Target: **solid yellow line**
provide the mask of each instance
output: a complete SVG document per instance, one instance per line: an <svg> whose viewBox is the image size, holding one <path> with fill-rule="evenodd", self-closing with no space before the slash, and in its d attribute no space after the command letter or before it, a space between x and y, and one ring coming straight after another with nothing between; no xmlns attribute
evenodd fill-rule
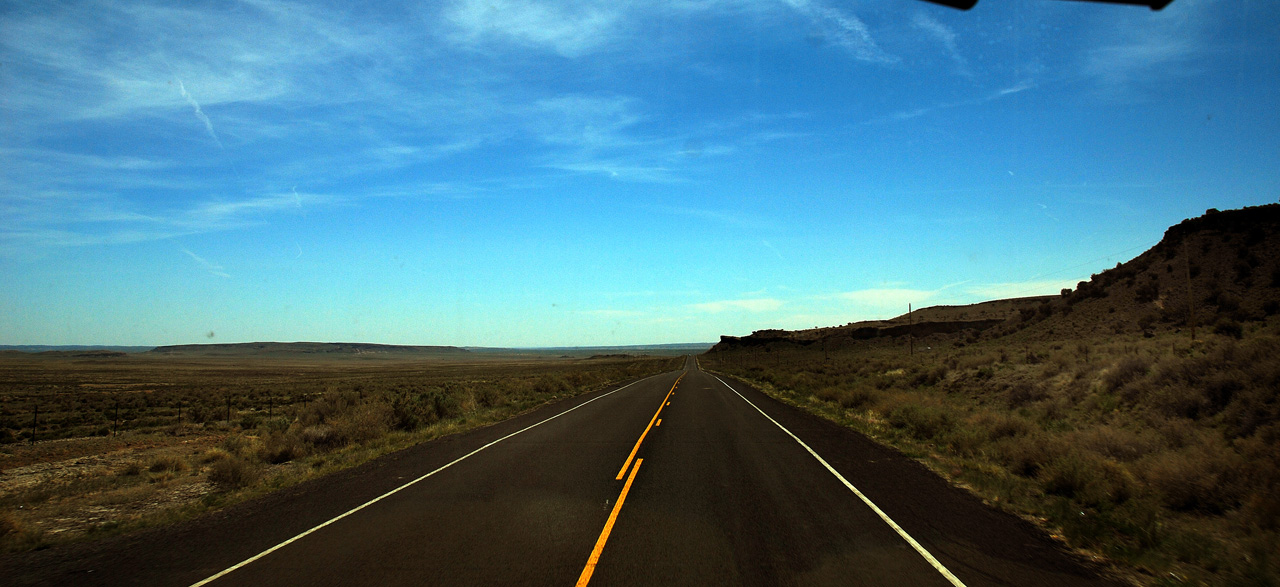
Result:
<svg viewBox="0 0 1280 587"><path fill-rule="evenodd" d="M653 426L663 408L667 403L667 398L669 398L684 375L682 373L673 384L671 389L666 396L651 420L644 430L614 480L621 480L626 474L627 469L637 453L639 448L648 432Z"/></svg>
<svg viewBox="0 0 1280 587"><path fill-rule="evenodd" d="M625 483L613 509L578 580L577 587L583 587L587 586L598 562L600 556L609 536L631 486L644 459L637 459L635 465Z"/></svg>

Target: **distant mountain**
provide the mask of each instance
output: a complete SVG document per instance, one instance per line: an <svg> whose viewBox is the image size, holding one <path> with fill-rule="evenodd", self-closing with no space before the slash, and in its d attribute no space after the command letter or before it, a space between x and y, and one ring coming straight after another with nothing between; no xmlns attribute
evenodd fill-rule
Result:
<svg viewBox="0 0 1280 587"><path fill-rule="evenodd" d="M138 353L152 350L155 346L121 346L99 345L0 345L0 351L17 351L29 353L50 352L95 351L109 351L127 353Z"/></svg>
<svg viewBox="0 0 1280 587"><path fill-rule="evenodd" d="M855 322L839 326L792 331L776 329L756 331L746 337L722 336L721 341L712 347L711 352L729 351L737 348L767 346L785 343L807 345L823 342L839 345L850 342L901 336L909 334L917 337L952 334L967 331L982 331L1005 323L1029 309L1033 311L1043 303L1056 296L1039 296L989 301L967 305L946 305L923 308L891 319Z"/></svg>
<svg viewBox="0 0 1280 587"><path fill-rule="evenodd" d="M852 323L841 326L794 331L762 330L745 337L722 336L712 352L785 344L802 345L821 343L833 349L850 343L905 336L977 339L1007 336L1016 338L1057 339L1127 333L1153 333L1157 330L1191 328L1238 336L1244 324L1280 313L1280 203L1228 211L1208 210L1204 216L1188 219L1168 229L1160 243L1129 261L1102 272L1057 295L998 300L962 306L934 306L888 320Z"/></svg>
<svg viewBox="0 0 1280 587"><path fill-rule="evenodd" d="M704 352L712 347L713 343L706 342L702 343L677 343L642 345L598 346L525 347L506 348L496 347L464 347L468 350L489 355L523 355L540 356L555 355L568 357L627 356L638 354L653 355L673 355L696 354Z"/></svg>
<svg viewBox="0 0 1280 587"><path fill-rule="evenodd" d="M387 355L459 355L469 353L465 349L451 346L416 346L361 343L271 342L254 342L250 343L171 345L156 347L150 353L167 355L232 356L294 355L330 356Z"/></svg>

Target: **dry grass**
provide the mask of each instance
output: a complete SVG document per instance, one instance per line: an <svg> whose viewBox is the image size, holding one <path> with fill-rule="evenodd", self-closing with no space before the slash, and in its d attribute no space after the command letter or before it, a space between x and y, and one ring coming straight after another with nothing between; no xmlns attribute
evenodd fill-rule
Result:
<svg viewBox="0 0 1280 587"><path fill-rule="evenodd" d="M1011 342L996 335L973 343L963 336L929 341L927 350L908 357L904 340L878 341L835 351L776 346L767 354L742 350L702 355L702 366L751 380L776 397L852 427L916 457L995 504L1034 519L1047 519L1048 529L1077 547L1101 553L1145 583L1179 582L1228 585L1280 583L1280 347L1280 319L1246 324L1240 338L1232 331L1205 335L1192 345L1185 334L1170 331L1078 339Z"/></svg>
<svg viewBox="0 0 1280 587"><path fill-rule="evenodd" d="M617 358L583 360L528 359L472 362L420 361L300 361L211 358L74 361L7 357L15 369L0 369L0 403L12 424L15 406L42 404L40 438L73 434L64 440L0 443L0 550L24 550L88 536L174 521L355 465L423 441L500 421L549 401L604 387L608 384L677 368L679 358ZM76 422L98 406L111 404L115 396L124 404L151 406L122 419L121 434L101 437L94 426ZM183 405L183 422L178 424L176 406ZM233 397L231 414L226 413L226 397ZM11 441L25 435L8 429Z"/></svg>

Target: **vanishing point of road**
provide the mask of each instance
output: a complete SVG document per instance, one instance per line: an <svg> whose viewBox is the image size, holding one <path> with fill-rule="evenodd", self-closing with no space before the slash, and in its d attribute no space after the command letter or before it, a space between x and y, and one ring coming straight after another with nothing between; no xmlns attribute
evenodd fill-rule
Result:
<svg viewBox="0 0 1280 587"><path fill-rule="evenodd" d="M990 508L909 459L844 428L788 407L737 381L701 371L691 356L682 369L551 404L497 425L419 445L338 474L313 481L174 526L0 558L0 574L8 585L392 585L1094 585L1113 584L1027 523Z"/></svg>

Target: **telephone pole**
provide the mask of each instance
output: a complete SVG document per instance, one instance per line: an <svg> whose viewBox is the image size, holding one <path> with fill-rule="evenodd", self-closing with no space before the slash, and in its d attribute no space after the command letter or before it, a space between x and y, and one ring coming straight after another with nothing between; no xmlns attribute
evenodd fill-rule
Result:
<svg viewBox="0 0 1280 587"><path fill-rule="evenodd" d="M908 331L909 351L909 356L913 356L914 352L914 343L913 338L914 322L912 312L912 306L910 302L908 305L908 313L909 327Z"/></svg>
<svg viewBox="0 0 1280 587"><path fill-rule="evenodd" d="M1187 299L1188 323L1190 330L1191 341L1194 343L1196 339L1195 328L1195 314L1194 310L1195 304L1193 291L1189 250L1187 241L1189 237L1184 237L1183 245L1185 273L1187 285Z"/></svg>

